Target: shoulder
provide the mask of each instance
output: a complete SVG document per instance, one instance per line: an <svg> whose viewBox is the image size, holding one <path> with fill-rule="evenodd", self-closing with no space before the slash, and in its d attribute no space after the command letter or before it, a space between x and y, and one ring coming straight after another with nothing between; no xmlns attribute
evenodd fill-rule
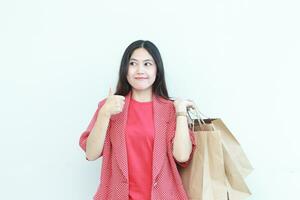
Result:
<svg viewBox="0 0 300 200"><path fill-rule="evenodd" d="M175 112L174 100L171 100L170 99L166 100L166 101L169 107L170 111L171 112Z"/></svg>
<svg viewBox="0 0 300 200"><path fill-rule="evenodd" d="M168 104L168 105L173 104L174 100L173 100L169 98L167 99L161 96L155 95L156 99L158 99L161 103Z"/></svg>
<svg viewBox="0 0 300 200"><path fill-rule="evenodd" d="M170 109L175 109L174 104L174 100L162 98L163 97L159 97L159 101L164 104L164 106L168 107Z"/></svg>
<svg viewBox="0 0 300 200"><path fill-rule="evenodd" d="M159 99L162 104L163 104L163 108L164 112L168 113L167 121L170 121L171 119L171 122L176 114L174 113L176 112L174 104L174 100L169 99L165 99L161 97Z"/></svg>

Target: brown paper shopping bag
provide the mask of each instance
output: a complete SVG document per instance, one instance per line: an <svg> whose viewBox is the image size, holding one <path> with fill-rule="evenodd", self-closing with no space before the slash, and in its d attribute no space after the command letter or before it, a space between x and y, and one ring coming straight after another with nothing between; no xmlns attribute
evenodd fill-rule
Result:
<svg viewBox="0 0 300 200"><path fill-rule="evenodd" d="M236 165L233 161L231 156L230 156L228 151L223 147L223 152L225 169L226 177L226 183L228 187L228 199L231 200L242 200L250 196L252 194L251 193L246 184L244 180L244 178L240 172L236 167Z"/></svg>
<svg viewBox="0 0 300 200"><path fill-rule="evenodd" d="M178 165L178 170L182 180L182 182L189 199L192 200L227 200L227 185L224 166L224 161L221 140L220 135L220 131L215 131L211 124L204 124L198 123L198 125L193 127L193 133L194 131L197 146L194 153L193 158L187 167L183 168Z"/></svg>
<svg viewBox="0 0 300 200"><path fill-rule="evenodd" d="M194 109L189 109L189 114L190 118L189 120L189 124L192 124L192 122L197 126L198 126L199 120L196 119L200 119L203 121L208 121L211 123L215 130L219 130L221 136L222 144L227 151L229 155L232 159L233 164L235 165L237 170L240 172L244 179L247 175L249 175L253 170L253 168L251 164L238 141L235 137L220 118L208 118L203 114L202 114L196 106ZM205 116L208 119L202 119L201 115Z"/></svg>
<svg viewBox="0 0 300 200"><path fill-rule="evenodd" d="M201 123L205 124L206 127L209 126L210 130L214 130L214 132L218 132L220 136L220 141L222 148L223 161L225 172L225 179L227 187L227 192L228 192L226 200L241 200L251 195L251 193L248 188L244 180L244 179L253 169L250 163L242 149L239 143L233 135L225 125L221 119L211 119L213 118L202 119L199 113L203 115L197 108L193 111L197 112L188 112L189 116L189 127L191 128L196 127L195 135L197 132L197 127L202 127ZM190 113L193 113L195 116L191 117ZM191 187L190 185L185 187Z"/></svg>
<svg viewBox="0 0 300 200"><path fill-rule="evenodd" d="M222 144L228 153L228 156L230 156L232 160L232 165L234 164L243 177L244 178L248 175L253 171L253 168L242 148L239 142L238 141L220 118L216 118L218 119L212 119L212 123L215 129L220 131L221 133Z"/></svg>

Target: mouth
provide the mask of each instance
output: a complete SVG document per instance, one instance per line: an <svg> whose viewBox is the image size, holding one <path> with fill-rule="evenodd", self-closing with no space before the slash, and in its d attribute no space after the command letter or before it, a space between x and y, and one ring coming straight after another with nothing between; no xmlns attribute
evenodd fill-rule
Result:
<svg viewBox="0 0 300 200"><path fill-rule="evenodd" d="M147 79L149 78L141 77L136 77L134 78L140 80Z"/></svg>

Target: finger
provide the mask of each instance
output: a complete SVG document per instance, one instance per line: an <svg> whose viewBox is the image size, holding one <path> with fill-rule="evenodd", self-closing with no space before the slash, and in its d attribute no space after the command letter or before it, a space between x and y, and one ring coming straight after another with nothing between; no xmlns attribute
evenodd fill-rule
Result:
<svg viewBox="0 0 300 200"><path fill-rule="evenodd" d="M118 96L120 99L125 100L125 97L121 95L115 95Z"/></svg>
<svg viewBox="0 0 300 200"><path fill-rule="evenodd" d="M112 96L113 94L111 87L109 88L109 92L108 96Z"/></svg>
<svg viewBox="0 0 300 200"><path fill-rule="evenodd" d="M188 107L190 107L195 108L195 104L193 100L188 99Z"/></svg>

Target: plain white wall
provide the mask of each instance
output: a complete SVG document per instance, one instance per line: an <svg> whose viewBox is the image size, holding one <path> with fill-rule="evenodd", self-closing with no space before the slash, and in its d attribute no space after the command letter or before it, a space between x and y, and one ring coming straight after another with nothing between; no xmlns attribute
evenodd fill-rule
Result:
<svg viewBox="0 0 300 200"><path fill-rule="evenodd" d="M253 194L248 200L266 200L299 199L300 157L298 120L299 106L299 78L300 56L299 2L295 0L279 1L264 0L196 1L88 1L68 0L36 1L16 1L1 1L0 6L0 76L1 80L0 127L1 138L0 191L0 199L63 200L74 200L91 199L98 187L102 159L92 162L86 161L83 153L78 144L79 136L86 127L94 112L100 99L106 97L110 85L115 89L120 61L125 48L132 42L138 39L146 39L155 43L161 51L165 67L167 85L171 96L193 99L203 113L209 116L222 118L241 143L255 170L246 180L249 187Z"/></svg>

